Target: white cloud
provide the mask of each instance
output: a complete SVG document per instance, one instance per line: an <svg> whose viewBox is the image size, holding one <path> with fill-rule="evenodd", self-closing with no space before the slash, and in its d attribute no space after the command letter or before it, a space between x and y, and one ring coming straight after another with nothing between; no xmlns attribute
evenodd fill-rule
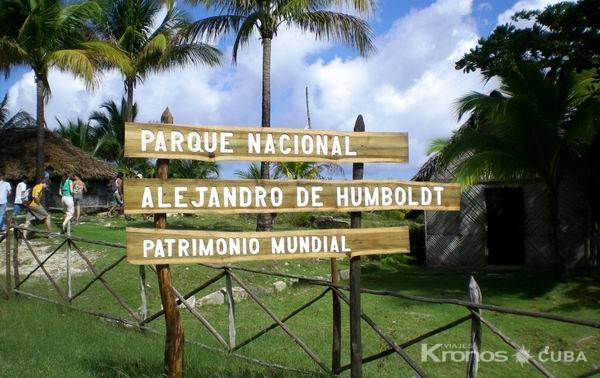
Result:
<svg viewBox="0 0 600 378"><path fill-rule="evenodd" d="M302 35L296 30L282 29L273 41L272 72L272 127L304 127L306 123L305 86L309 87L310 107L313 129L352 131L357 115L364 115L367 131L396 131L409 133L410 164L367 164L364 177L409 179L426 159L425 151L431 138L447 136L458 126L452 110L454 100L471 90L481 90L481 79L475 74L466 75L454 69L454 62L476 43L478 37L475 23L472 18L472 0L439 0L424 8L412 10L403 17L396 20L386 32L375 37L378 53L365 59L336 56L331 44L317 41L311 35ZM230 65L231 52L226 50L224 64L221 68L190 67L150 77L136 88L135 97L140 109L138 121L157 121L165 107L169 106L177 123L221 125L260 126L261 62L261 43L257 38L238 52L238 65ZM119 101L123 93L122 77L116 72L106 73L101 89L93 93L85 92L85 86L67 74L52 71L50 78L53 94L47 107L47 120L52 128L56 114L62 119L87 118L105 99ZM10 99L35 115L35 97L32 74L26 74L11 90ZM223 172L221 177L233 177L233 172Z"/></svg>

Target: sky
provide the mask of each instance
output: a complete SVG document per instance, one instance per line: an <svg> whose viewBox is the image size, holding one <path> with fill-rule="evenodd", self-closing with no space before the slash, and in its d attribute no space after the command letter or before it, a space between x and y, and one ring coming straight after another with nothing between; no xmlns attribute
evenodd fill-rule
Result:
<svg viewBox="0 0 600 378"><path fill-rule="evenodd" d="M365 163L364 179L411 179L428 157L426 152L432 139L450 136L460 123L455 114L454 105L457 99L472 91L488 93L498 84L492 80L486 84L478 73L467 74L454 69L454 63L473 47L479 38L488 36L495 26L509 22L512 14L523 9L541 9L557 0L377 0L377 10L368 20L374 32L374 43L378 51L365 58L360 57L349 48L333 43L317 41L312 35L281 27L272 44L272 98L271 127L305 128L307 121L305 92L308 87L311 124L313 130L352 131L358 114L364 117L366 132L407 132L409 137L409 163ZM158 122L164 109L169 106L176 124L260 127L261 89L261 43L257 38L238 52L237 65L232 65L230 39L225 39L217 46L225 53L221 67L191 66L149 76L134 92L139 111L137 122ZM64 122L80 118L85 120L107 100L119 103L124 94L123 79L117 71L109 71L102 76L100 86L92 92L70 74L52 70L49 77L52 95L46 107L46 121L51 129L57 127L57 118ZM23 110L35 115L35 88L32 71L26 68L15 69L10 78L0 83L0 94L9 93L9 107L12 111ZM220 163L222 178L235 178L233 170L247 168L248 162ZM344 174L335 178L352 179L351 165L343 165Z"/></svg>

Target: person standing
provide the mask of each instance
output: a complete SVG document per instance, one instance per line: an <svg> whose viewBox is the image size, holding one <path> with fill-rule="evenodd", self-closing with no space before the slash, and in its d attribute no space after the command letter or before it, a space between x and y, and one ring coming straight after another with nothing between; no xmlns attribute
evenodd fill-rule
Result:
<svg viewBox="0 0 600 378"><path fill-rule="evenodd" d="M65 215L62 224L61 229L61 233L66 233L68 225L74 214L73 184L73 180L69 174L65 174L59 188L59 194L61 197L61 202L65 211Z"/></svg>
<svg viewBox="0 0 600 378"><path fill-rule="evenodd" d="M83 199L83 194L87 192L87 188L84 182L83 182L78 174L75 173L73 183L73 197L75 209L75 223L78 224L79 222L81 211L81 203Z"/></svg>
<svg viewBox="0 0 600 378"><path fill-rule="evenodd" d="M12 188L9 182L5 181L5 177L4 174L0 174L0 231L4 231L5 227L4 223L4 218L8 202L8 198L12 191Z"/></svg>
<svg viewBox="0 0 600 378"><path fill-rule="evenodd" d="M28 228L32 221L44 222L48 232L52 232L51 218L50 216L42 204L43 195L45 190L49 184L49 180L42 178L37 185L34 186L31 191L31 200L27 207L27 213L25 227ZM23 236L26 240L27 236L27 231L23 231ZM50 234L49 237L53 237Z"/></svg>
<svg viewBox="0 0 600 378"><path fill-rule="evenodd" d="M22 175L20 181L17 185L15 189L15 195L13 211L13 218L20 214L24 209L25 211L25 206L24 201L27 201L27 196L28 190L26 181L27 177Z"/></svg>
<svg viewBox="0 0 600 378"><path fill-rule="evenodd" d="M123 214L123 204L124 206L123 197L123 173L119 172L114 177L110 184L113 192L113 197L119 209L119 214Z"/></svg>

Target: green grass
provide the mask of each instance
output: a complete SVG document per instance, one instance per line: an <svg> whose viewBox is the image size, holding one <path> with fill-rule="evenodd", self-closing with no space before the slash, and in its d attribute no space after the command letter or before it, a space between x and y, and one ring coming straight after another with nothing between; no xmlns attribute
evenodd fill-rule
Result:
<svg viewBox="0 0 600 378"><path fill-rule="evenodd" d="M9 301L0 301L1 340L0 351L1 376L122 377L161 376L165 336L122 327L61 306L20 297ZM600 313L600 279L597 271L577 274L567 280L549 271L515 271L511 272L477 272L476 277L482 289L484 303L561 314L574 317L598 320ZM535 355L543 350L584 352L588 361L573 363L550 362L545 366L557 376L576 376L598 367L600 363L600 332L592 328L484 311L484 315L517 343ZM468 272L431 269L415 265L405 256L387 256L380 259L363 259L362 287L431 297L467 299ZM462 307L414 302L386 296L362 295L362 309L381 329L400 343L468 314ZM216 348L220 345L193 316L184 310L182 317L186 337L185 370L187 376L236 377L296 377L301 373L267 367L202 347L197 343ZM285 323L312 348L322 361L329 365L331 338L331 298L330 294ZM281 329L277 328L238 351L244 356L313 372L320 370ZM270 286L276 280L284 279L291 285L283 293L260 294L260 300L281 318L324 291L322 287L291 284L289 279L233 270L248 286L258 288ZM483 350L506 353L510 361L480 363L480 377L527 377L537 375L532 366L515 363L512 350L484 327ZM188 217L168 218L168 227L244 231L254 230L254 216ZM245 263L241 266L263 271L308 276L325 276L330 272L329 260L312 259ZM237 341L241 342L274 322L252 300L243 300L235 305ZM91 217L73 228L73 235L100 240L125 243L124 219L96 219ZM137 267L123 262L103 277L136 312L139 305ZM82 295L74 300L73 308L131 317L100 283L96 282ZM420 362L422 345L445 344L438 351L462 350L469 341L470 323L465 323L406 349L413 359ZM171 266L174 286L185 294L219 272L215 269L194 265ZM364 377L409 377L414 375L396 354L364 365ZM86 254L94 257L98 270L102 270L124 254L122 249L77 243ZM464 376L466 362L428 362L421 365L432 376ZM227 340L227 306L204 306L199 310ZM60 298L45 279L29 279L21 289L60 302ZM365 356L379 352L388 346L363 322L363 347ZM369 227L398 225L400 217L378 213L365 213L362 224ZM161 309L156 279L147 266L148 305L150 314ZM276 229L294 229L306 224L306 217L295 214L277 217ZM349 361L348 309L343 305L343 364ZM73 291L77 292L91 280L91 272L73 277ZM222 279L196 295L200 297L224 287L226 282ZM139 217L127 224L138 227L153 227L151 223ZM161 316L149 326L164 333L164 321ZM348 261L338 260L339 269L348 268ZM65 279L60 279L61 288L66 287ZM51 239L49 243L58 244L59 240Z"/></svg>

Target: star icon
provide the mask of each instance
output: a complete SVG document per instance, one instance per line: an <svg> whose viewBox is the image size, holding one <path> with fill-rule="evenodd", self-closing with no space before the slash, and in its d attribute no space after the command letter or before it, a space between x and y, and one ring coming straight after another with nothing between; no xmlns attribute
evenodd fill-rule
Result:
<svg viewBox="0 0 600 378"><path fill-rule="evenodd" d="M529 352L529 351L524 348L524 346L521 346L514 355L517 363L518 361L521 365L523 368L524 363L527 363L532 357Z"/></svg>

